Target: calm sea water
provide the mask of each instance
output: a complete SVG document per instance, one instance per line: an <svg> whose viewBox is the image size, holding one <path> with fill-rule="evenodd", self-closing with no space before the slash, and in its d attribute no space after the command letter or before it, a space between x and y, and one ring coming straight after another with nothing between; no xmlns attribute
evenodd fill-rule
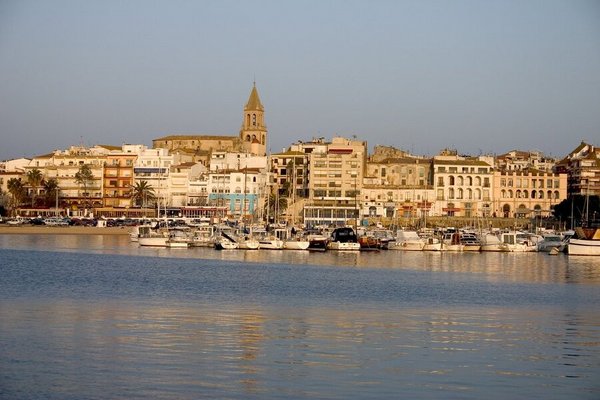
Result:
<svg viewBox="0 0 600 400"><path fill-rule="evenodd" d="M425 399L600 399L600 259L539 254L444 254L392 251L376 253L315 253L284 251L217 251L210 249L177 250L140 248L124 236L0 235L0 399L278 399L283 398L318 399L416 398Z"/></svg>

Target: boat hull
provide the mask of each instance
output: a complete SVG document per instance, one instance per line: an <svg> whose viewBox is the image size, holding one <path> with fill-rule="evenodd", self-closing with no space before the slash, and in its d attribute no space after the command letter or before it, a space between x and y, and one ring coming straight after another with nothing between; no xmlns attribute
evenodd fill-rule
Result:
<svg viewBox="0 0 600 400"><path fill-rule="evenodd" d="M285 241L284 244L284 249L293 250L306 250L310 247L310 242L308 241L296 241L293 240L289 241Z"/></svg>
<svg viewBox="0 0 600 400"><path fill-rule="evenodd" d="M579 239L575 239L571 238L569 242L567 248L567 253L570 255L598 256L600 256L600 240Z"/></svg>
<svg viewBox="0 0 600 400"><path fill-rule="evenodd" d="M167 247L168 243L168 238L166 237L139 237L138 240L138 244L142 246L159 247Z"/></svg>
<svg viewBox="0 0 600 400"><path fill-rule="evenodd" d="M359 251L361 248L360 244L356 242L344 242L330 241L327 246L328 250L343 251Z"/></svg>

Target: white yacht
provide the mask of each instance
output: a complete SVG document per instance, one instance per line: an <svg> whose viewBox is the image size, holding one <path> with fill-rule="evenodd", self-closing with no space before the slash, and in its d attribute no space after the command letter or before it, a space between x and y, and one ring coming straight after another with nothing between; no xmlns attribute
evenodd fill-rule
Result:
<svg viewBox="0 0 600 400"><path fill-rule="evenodd" d="M396 235L395 243L388 249L402 250L413 251L420 251L424 249L426 243L424 239L420 237L416 231L411 231L399 230Z"/></svg>
<svg viewBox="0 0 600 400"><path fill-rule="evenodd" d="M333 231L331 235L331 239L327 245L328 250L333 250L356 251L360 251L360 245L358 242L357 237L354 231L351 227L346 227L342 228L337 228Z"/></svg>

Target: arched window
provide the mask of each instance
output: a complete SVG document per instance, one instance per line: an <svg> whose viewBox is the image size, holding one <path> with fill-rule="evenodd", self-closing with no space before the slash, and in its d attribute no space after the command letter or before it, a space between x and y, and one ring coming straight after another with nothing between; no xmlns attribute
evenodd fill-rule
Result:
<svg viewBox="0 0 600 400"><path fill-rule="evenodd" d="M467 197L467 199L471 200L473 198L472 195L472 191L469 187L466 191Z"/></svg>
<svg viewBox="0 0 600 400"><path fill-rule="evenodd" d="M454 190L453 188L449 188L448 193L448 198L450 199L454 199Z"/></svg>
<svg viewBox="0 0 600 400"><path fill-rule="evenodd" d="M457 183L459 186L463 186L464 182L464 180L462 176L458 176L457 179Z"/></svg>
<svg viewBox="0 0 600 400"><path fill-rule="evenodd" d="M510 211L511 209L509 204L504 204L503 208L502 209L503 214L504 218L508 218L510 215Z"/></svg>
<svg viewBox="0 0 600 400"><path fill-rule="evenodd" d="M247 135L246 137L246 141L249 142L251 141L251 139L250 135Z"/></svg>
<svg viewBox="0 0 600 400"><path fill-rule="evenodd" d="M529 194L527 190L523 190L523 192L522 197L524 198L528 198L529 196Z"/></svg>
<svg viewBox="0 0 600 400"><path fill-rule="evenodd" d="M477 176L475 179L475 185L477 186L481 186L481 177Z"/></svg>
<svg viewBox="0 0 600 400"><path fill-rule="evenodd" d="M557 200L559 199L559 191L554 191L554 199Z"/></svg>
<svg viewBox="0 0 600 400"><path fill-rule="evenodd" d="M459 199L463 199L463 190L462 188L458 188L457 194L457 198Z"/></svg>
<svg viewBox="0 0 600 400"><path fill-rule="evenodd" d="M449 185L453 185L455 184L455 180L454 176L449 176Z"/></svg>
<svg viewBox="0 0 600 400"><path fill-rule="evenodd" d="M255 126L257 125L256 114L252 114L252 125Z"/></svg>
<svg viewBox="0 0 600 400"><path fill-rule="evenodd" d="M507 198L507 194L506 190L502 189L504 190L501 190L501 198Z"/></svg>
<svg viewBox="0 0 600 400"><path fill-rule="evenodd" d="M512 190L508 190L508 198L513 198L513 192Z"/></svg>
<svg viewBox="0 0 600 400"><path fill-rule="evenodd" d="M477 200L481 200L481 190L477 188L476 190L475 188L475 199Z"/></svg>
<svg viewBox="0 0 600 400"><path fill-rule="evenodd" d="M537 194L536 190L532 190L531 193L531 198L534 199L535 199Z"/></svg>
<svg viewBox="0 0 600 400"><path fill-rule="evenodd" d="M469 176L466 178L466 182L467 186L472 186L473 181L472 177Z"/></svg>
<svg viewBox="0 0 600 400"><path fill-rule="evenodd" d="M544 197L544 192L540 190L538 193L539 195L539 199L543 199Z"/></svg>
<svg viewBox="0 0 600 400"><path fill-rule="evenodd" d="M549 190L547 192L547 197L548 199L552 199L552 192L553 191Z"/></svg>

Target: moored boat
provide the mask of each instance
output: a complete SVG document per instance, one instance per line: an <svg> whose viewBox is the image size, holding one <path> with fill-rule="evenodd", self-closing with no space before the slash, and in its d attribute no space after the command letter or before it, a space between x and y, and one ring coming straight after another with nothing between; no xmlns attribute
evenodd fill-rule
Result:
<svg viewBox="0 0 600 400"><path fill-rule="evenodd" d="M570 255L595 256L600 256L600 228L576 228L575 232L577 237L570 238L567 247L567 253Z"/></svg>
<svg viewBox="0 0 600 400"><path fill-rule="evenodd" d="M396 239L393 246L390 247L390 249L402 250L411 251L421 251L425 246L425 240L420 237L416 231L399 230L396 235Z"/></svg>
<svg viewBox="0 0 600 400"><path fill-rule="evenodd" d="M361 247L359 243L356 235L354 231L351 227L344 227L342 228L337 228L333 231L331 235L331 239L327 245L328 250L347 251L358 251Z"/></svg>

